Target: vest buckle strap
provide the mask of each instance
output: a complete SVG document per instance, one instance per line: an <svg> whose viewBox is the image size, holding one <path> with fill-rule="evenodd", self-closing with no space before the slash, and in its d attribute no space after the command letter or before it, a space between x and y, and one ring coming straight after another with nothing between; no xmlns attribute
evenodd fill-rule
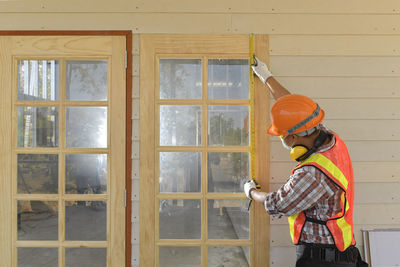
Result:
<svg viewBox="0 0 400 267"><path fill-rule="evenodd" d="M325 225L326 225L327 221L324 221L309 217L306 216L305 220L307 221L305 222L311 222L316 224Z"/></svg>

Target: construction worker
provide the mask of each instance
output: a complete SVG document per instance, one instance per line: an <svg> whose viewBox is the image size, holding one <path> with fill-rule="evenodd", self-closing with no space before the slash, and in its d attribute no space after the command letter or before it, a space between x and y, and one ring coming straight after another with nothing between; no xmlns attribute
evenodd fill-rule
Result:
<svg viewBox="0 0 400 267"><path fill-rule="evenodd" d="M292 94L273 77L266 64L256 58L255 63L252 67L254 72L269 89L276 101L271 110L271 124L266 132L273 136L279 136L284 147L290 150L290 158L298 163L286 183L275 192L268 193L257 190L255 180L248 181L244 186L244 191L248 199L263 203L267 213L276 218L283 216L288 216L291 239L296 246L296 267L357 266L369 266L361 258L358 250L355 246L355 241L353 231L353 219L354 185L352 164L346 146L339 136L322 124L324 117L324 111L311 99L305 96Z"/></svg>

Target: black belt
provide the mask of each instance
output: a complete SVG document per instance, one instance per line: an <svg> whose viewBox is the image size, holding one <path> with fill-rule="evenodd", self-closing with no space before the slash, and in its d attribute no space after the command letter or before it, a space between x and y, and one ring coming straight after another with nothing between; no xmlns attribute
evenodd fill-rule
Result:
<svg viewBox="0 0 400 267"><path fill-rule="evenodd" d="M303 258L314 259L322 261L333 262L357 262L358 256L358 249L352 245L343 252L339 251L336 247L333 247L315 244L302 244L296 246L297 259Z"/></svg>

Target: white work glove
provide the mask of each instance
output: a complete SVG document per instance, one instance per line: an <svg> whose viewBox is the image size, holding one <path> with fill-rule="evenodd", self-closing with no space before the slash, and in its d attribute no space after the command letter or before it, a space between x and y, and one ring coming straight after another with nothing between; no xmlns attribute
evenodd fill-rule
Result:
<svg viewBox="0 0 400 267"><path fill-rule="evenodd" d="M251 65L253 71L265 85L268 79L268 78L272 77L272 74L265 63L261 61L256 57L254 57L254 65Z"/></svg>
<svg viewBox="0 0 400 267"><path fill-rule="evenodd" d="M252 200L252 198L250 194L250 193L253 189L258 190L260 189L260 185L258 185L254 179L247 181L244 185L244 191L247 197L251 200Z"/></svg>

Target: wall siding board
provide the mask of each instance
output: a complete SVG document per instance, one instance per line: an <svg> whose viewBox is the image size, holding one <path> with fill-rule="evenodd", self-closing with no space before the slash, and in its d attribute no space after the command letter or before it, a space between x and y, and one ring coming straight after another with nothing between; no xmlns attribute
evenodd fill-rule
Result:
<svg viewBox="0 0 400 267"><path fill-rule="evenodd" d="M317 98L321 99L328 98L349 98L353 99L358 98L394 98L398 99L400 96L400 77L322 77L310 76L306 77L280 76L279 80L284 87L290 88L292 93L303 94L313 98Z"/></svg>
<svg viewBox="0 0 400 267"><path fill-rule="evenodd" d="M279 78L281 76L308 76L339 77L400 77L400 65L398 64L400 57L393 56L389 57L367 56L369 57L345 56L272 56L270 60L271 68L272 72Z"/></svg>
<svg viewBox="0 0 400 267"><path fill-rule="evenodd" d="M0 29L9 30L86 30L113 30L130 29L135 33L184 33L188 34L199 33L210 34L227 33L231 33L231 20L230 15L224 14L210 14L206 13L200 14L157 13L0 13Z"/></svg>
<svg viewBox="0 0 400 267"><path fill-rule="evenodd" d="M400 141L347 141L346 144L353 162L371 162L371 164L375 162L400 162ZM271 162L286 162L290 161L289 156L289 151L282 147L281 141L272 141L270 147L271 147L270 158Z"/></svg>
<svg viewBox="0 0 400 267"><path fill-rule="evenodd" d="M285 1L269 0L249 0L245 6L241 0L226 0L214 1L210 0L198 1L174 0L165 0L161 1L153 0L135 0L131 1L127 0L114 0L111 5L105 1L88 0L84 1L73 0L67 1L53 0L21 0L19 1L4 1L0 2L0 10L3 12L39 12L43 13L50 12L85 12L89 13L94 12L169 12L192 13L253 13L279 13L330 14L400 14L400 3L396 0L389 0L381 1L378 6L375 0L354 0L352 1L340 0L333 2L318 0L306 0L301 2L294 0Z"/></svg>
<svg viewBox="0 0 400 267"><path fill-rule="evenodd" d="M355 181L358 185L357 186L361 183L400 183L400 162L393 161L395 162L353 162L353 167L354 171ZM270 182L276 184L282 184L286 182L291 172L290 171L296 164L292 162L271 162L270 169Z"/></svg>
<svg viewBox="0 0 400 267"><path fill-rule="evenodd" d="M178 13L174 12L164 13L142 13L106 12L88 13L82 12L58 13L54 12L44 13L35 12L21 13L6 13L2 12L0 18L0 29L15 30L33 30L37 29L44 30L110 30L131 29L136 33L189 33L219 34L228 33L247 34L251 32L258 34L297 34L346 35L357 34L392 35L400 33L400 22L396 15L357 15L303 14L258 14L202 13Z"/></svg>
<svg viewBox="0 0 400 267"><path fill-rule="evenodd" d="M349 56L400 56L400 35L349 35L322 35L272 35L270 38L270 55L273 56Z"/></svg>
<svg viewBox="0 0 400 267"><path fill-rule="evenodd" d="M322 35L337 34L345 35L350 34L398 34L400 31L400 22L396 16L380 15L365 15L321 14L232 14L232 24L233 32L241 33L245 33L250 30L255 33L280 34L292 34L313 35L318 34Z"/></svg>
<svg viewBox="0 0 400 267"><path fill-rule="evenodd" d="M296 258L296 251L295 246L280 246L278 247L272 246L270 250L270 256L271 254L270 262L270 266L276 267L289 266L295 266Z"/></svg>
<svg viewBox="0 0 400 267"><path fill-rule="evenodd" d="M400 120L375 119L373 120L339 120L341 119L331 120L328 119L323 122L330 129L338 133L341 138L346 141L352 140L353 141L359 140L360 141L400 141Z"/></svg>
<svg viewBox="0 0 400 267"><path fill-rule="evenodd" d="M326 112L325 119L340 119L351 120L356 119L360 120L381 119L400 119L400 111L399 107L400 101L397 99L315 99L319 104Z"/></svg>

